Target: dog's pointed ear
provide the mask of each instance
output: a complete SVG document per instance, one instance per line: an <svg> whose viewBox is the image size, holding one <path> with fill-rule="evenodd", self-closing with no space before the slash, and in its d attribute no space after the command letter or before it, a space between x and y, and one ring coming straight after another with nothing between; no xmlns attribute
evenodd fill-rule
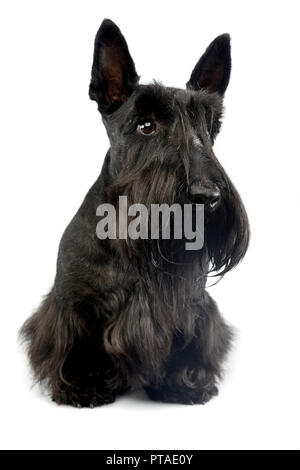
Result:
<svg viewBox="0 0 300 470"><path fill-rule="evenodd" d="M102 23L96 35L93 61L91 79L89 90L89 95L91 99L97 101L98 105L100 111L111 113L123 104L131 94L135 85L139 78L136 72L134 63L130 55L126 41L116 24L106 18Z"/></svg>
<svg viewBox="0 0 300 470"><path fill-rule="evenodd" d="M191 75L190 79L186 85L188 89L199 90L204 89L210 92L217 92L223 97L229 82L231 67L230 40L229 34L224 34L217 37L208 47L196 65Z"/></svg>

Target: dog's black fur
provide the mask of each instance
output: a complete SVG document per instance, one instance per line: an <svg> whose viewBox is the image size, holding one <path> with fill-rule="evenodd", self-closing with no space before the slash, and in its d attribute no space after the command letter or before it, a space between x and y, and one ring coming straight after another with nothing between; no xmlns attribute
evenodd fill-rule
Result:
<svg viewBox="0 0 300 470"><path fill-rule="evenodd" d="M24 325L20 333L28 344L29 357L36 379L48 385L54 402L79 406L95 406L114 401L117 394L143 386L152 400L181 403L204 403L217 393L216 383L221 374L221 366L232 339L231 330L221 317L216 304L205 289L208 272L214 272L223 275L238 264L246 252L249 236L248 221L241 199L213 152L212 146L220 127L223 96L229 81L231 65L229 36L224 34L213 41L195 67L185 90L166 87L159 84L140 85L126 42L117 26L111 20L105 20L97 32L89 93L91 99L96 101L111 143L100 175L61 239L54 286L34 315ZM117 206L118 195L126 195L129 201L143 203L148 207L153 203L184 203L191 200L193 184L200 201L207 204L206 196L216 187L219 192L217 209L205 211L205 246L199 251L186 251L183 240L99 240L96 235L96 210L100 203L111 202ZM151 135L143 135L139 126L149 119L156 127Z"/></svg>

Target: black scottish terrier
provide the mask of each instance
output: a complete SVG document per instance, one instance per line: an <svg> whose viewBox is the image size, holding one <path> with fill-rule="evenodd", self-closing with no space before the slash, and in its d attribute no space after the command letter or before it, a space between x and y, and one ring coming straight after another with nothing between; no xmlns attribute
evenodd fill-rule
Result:
<svg viewBox="0 0 300 470"><path fill-rule="evenodd" d="M231 65L229 35L224 34L214 40L195 66L185 90L163 86L159 84L141 85L125 40L117 26L111 20L104 20L96 36L91 81L89 91L90 98L96 101L109 137L111 146L106 156L100 176L90 190L77 213L67 228L60 243L55 284L37 311L22 327L21 335L27 342L30 361L37 380L46 383L55 402L77 406L95 406L113 402L117 394L143 386L152 400L181 403L205 403L218 392L216 385L222 371L221 365L230 347L232 336L231 330L221 317L216 304L205 289L208 274L214 272L222 276L238 264L247 250L249 235L247 216L238 193L215 156L212 147L220 126L223 96L229 81ZM150 204L201 203L205 208L204 248L197 251L186 251L184 240L100 239L96 236L97 208L102 203L112 203L118 211L118 198L124 194L131 203L142 203L148 208Z"/></svg>

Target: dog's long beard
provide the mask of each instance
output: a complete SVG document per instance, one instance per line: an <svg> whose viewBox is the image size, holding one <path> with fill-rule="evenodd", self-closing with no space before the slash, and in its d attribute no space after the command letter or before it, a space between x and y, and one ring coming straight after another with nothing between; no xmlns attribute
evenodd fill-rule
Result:
<svg viewBox="0 0 300 470"><path fill-rule="evenodd" d="M248 219L244 206L238 193L231 181L227 177L227 187L223 195L223 202L219 209L207 219L205 229L205 250L210 263L210 272L215 276L222 276L235 267L243 258L247 250L249 242L250 234Z"/></svg>
<svg viewBox="0 0 300 470"><path fill-rule="evenodd" d="M186 185L184 172L179 168L175 168L161 161L155 160L153 163L145 168L129 169L125 168L111 185L108 189L108 200L116 209L116 221L117 225L116 230L117 238L113 241L112 245L123 257L136 263L159 262L177 252L182 242L177 240L172 239L172 227L170 231L170 237L167 241L162 239L163 225L159 226L159 239L152 239L151 226L151 210L152 205L166 204L169 206L180 201L181 195L184 191ZM147 238L132 239L128 234L126 240L118 237L120 231L119 222L119 196L126 196L127 200L127 208L134 204L143 204L147 210ZM128 227L134 218L128 216Z"/></svg>

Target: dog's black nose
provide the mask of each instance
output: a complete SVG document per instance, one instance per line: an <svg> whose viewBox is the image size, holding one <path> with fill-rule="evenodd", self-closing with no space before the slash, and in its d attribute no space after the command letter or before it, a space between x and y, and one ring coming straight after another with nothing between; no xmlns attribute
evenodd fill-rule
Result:
<svg viewBox="0 0 300 470"><path fill-rule="evenodd" d="M192 202L205 205L205 209L207 209L211 211L216 209L219 205L221 201L221 194L219 188L215 185L209 186L203 184L199 182L195 182L190 185L189 192L189 197Z"/></svg>

